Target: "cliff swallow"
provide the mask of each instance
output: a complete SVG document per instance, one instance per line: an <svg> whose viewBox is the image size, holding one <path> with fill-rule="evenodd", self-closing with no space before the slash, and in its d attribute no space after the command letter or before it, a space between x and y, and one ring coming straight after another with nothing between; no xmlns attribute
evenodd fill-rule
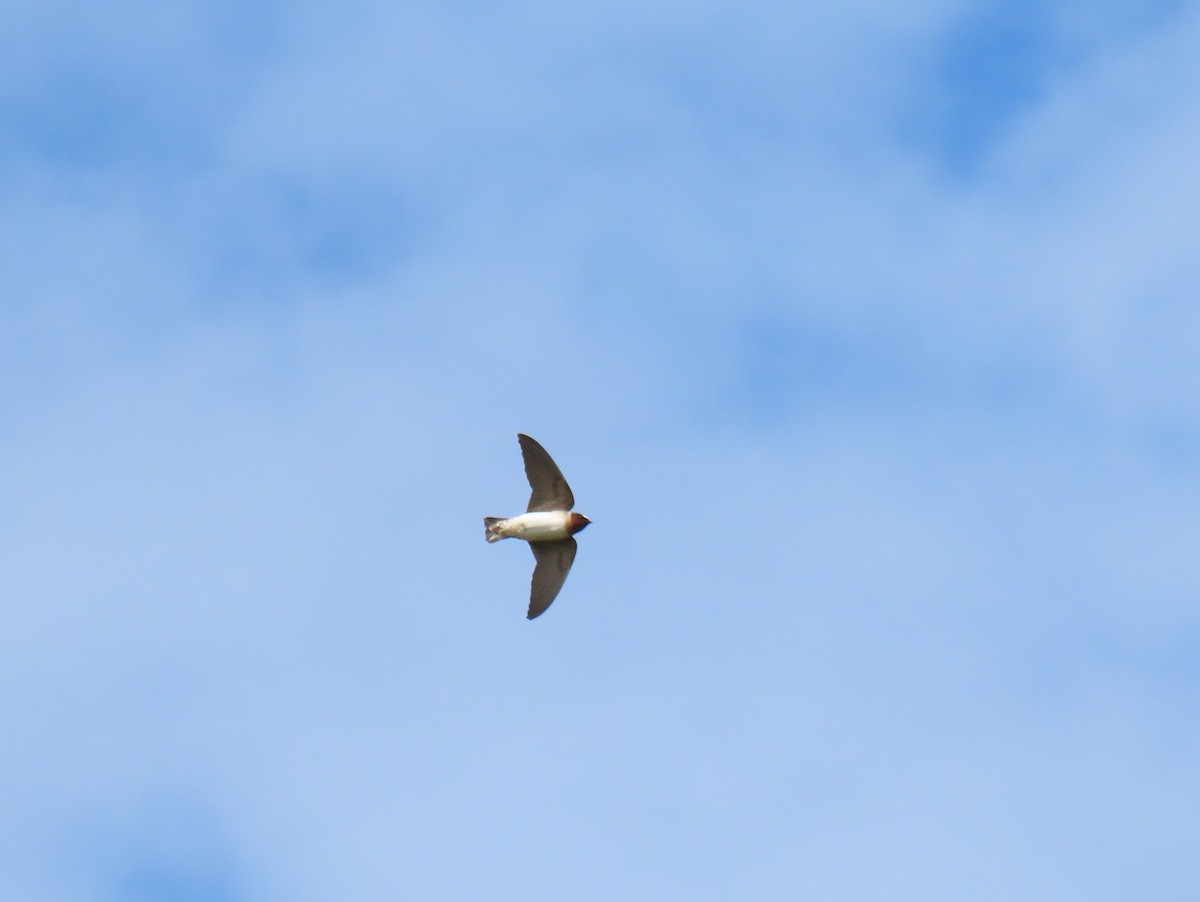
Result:
<svg viewBox="0 0 1200 902"><path fill-rule="evenodd" d="M577 544L573 536L590 524L588 518L571 511L575 501L572 492L554 461L539 443L527 435L518 434L528 481L532 490L526 513L510 518L484 517L485 535L489 544L511 536L528 541L536 561L533 573L527 618L532 619L543 613L555 599L565 581L576 555Z"/></svg>

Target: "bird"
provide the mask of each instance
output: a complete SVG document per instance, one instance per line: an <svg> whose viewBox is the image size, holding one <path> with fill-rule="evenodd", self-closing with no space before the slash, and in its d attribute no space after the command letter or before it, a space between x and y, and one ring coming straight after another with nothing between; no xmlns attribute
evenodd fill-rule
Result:
<svg viewBox="0 0 1200 902"><path fill-rule="evenodd" d="M486 540L491 543L507 538L519 538L528 542L535 558L527 618L531 620L543 614L555 599L563 585L576 556L577 542L573 536L588 526L591 520L573 510L574 496L560 470L546 450L533 437L518 433L527 478L532 490L526 512L512 518L484 517Z"/></svg>

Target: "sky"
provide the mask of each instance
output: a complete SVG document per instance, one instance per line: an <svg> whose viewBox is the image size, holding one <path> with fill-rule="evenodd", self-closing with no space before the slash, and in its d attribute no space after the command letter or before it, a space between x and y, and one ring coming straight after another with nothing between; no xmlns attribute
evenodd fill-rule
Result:
<svg viewBox="0 0 1200 902"><path fill-rule="evenodd" d="M1172 0L882 3L382 2L15 2L0 7L0 526L0 891L24 902L470 899L679 900L1185 900L1200 894L1200 575L1200 253L1200 7ZM533 434L559 462L590 525L560 599L538 621L525 621L532 556L517 542L485 544L481 517L519 513L529 497L515 433Z"/></svg>

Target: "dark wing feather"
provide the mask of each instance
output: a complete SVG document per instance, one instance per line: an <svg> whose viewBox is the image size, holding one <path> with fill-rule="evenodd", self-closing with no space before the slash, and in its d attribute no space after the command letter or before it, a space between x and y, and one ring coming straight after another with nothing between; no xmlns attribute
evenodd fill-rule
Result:
<svg viewBox="0 0 1200 902"><path fill-rule="evenodd" d="M568 538L561 540L529 543L536 559L536 563L532 579L530 602L527 618L534 619L545 611L555 599L565 581L576 555L577 544L574 538Z"/></svg>
<svg viewBox="0 0 1200 902"><path fill-rule="evenodd" d="M559 469L545 449L535 439L523 434L518 434L527 477L532 490L527 511L545 511L570 510L574 505L573 495L565 479Z"/></svg>

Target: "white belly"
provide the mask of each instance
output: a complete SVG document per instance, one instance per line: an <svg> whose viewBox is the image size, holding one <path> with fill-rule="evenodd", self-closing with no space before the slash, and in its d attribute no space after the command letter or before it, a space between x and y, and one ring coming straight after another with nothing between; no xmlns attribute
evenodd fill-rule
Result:
<svg viewBox="0 0 1200 902"><path fill-rule="evenodd" d="M529 541L546 541L567 538L570 534L567 527L569 512L551 511L549 512L528 512L508 519L498 525L498 532L503 536L520 538Z"/></svg>

